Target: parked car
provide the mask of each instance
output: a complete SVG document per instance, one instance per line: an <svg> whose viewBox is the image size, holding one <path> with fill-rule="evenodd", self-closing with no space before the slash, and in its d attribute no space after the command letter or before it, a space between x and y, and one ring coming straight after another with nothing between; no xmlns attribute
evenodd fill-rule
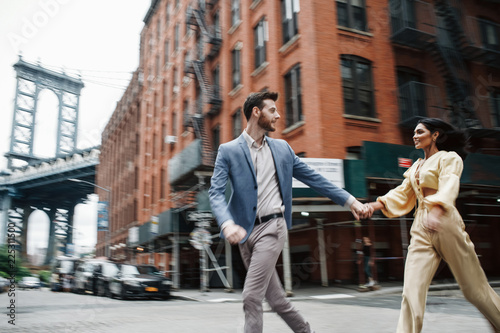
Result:
<svg viewBox="0 0 500 333"><path fill-rule="evenodd" d="M51 270L50 289L53 291L61 291L63 288L63 280L69 281L73 281L76 265L79 259L78 257L59 256L53 260L51 264ZM72 287L70 282L70 289Z"/></svg>
<svg viewBox="0 0 500 333"><path fill-rule="evenodd" d="M80 293L91 292L95 295L104 296L109 296L109 283L118 271L118 267L115 263L102 259L86 259L81 261L77 267L73 281L73 288L75 292Z"/></svg>
<svg viewBox="0 0 500 333"><path fill-rule="evenodd" d="M112 297L118 297L125 299L132 297L158 297L169 300L172 281L161 274L155 266L147 265L134 265L122 264L119 271L110 283L109 287Z"/></svg>
<svg viewBox="0 0 500 333"><path fill-rule="evenodd" d="M23 277L18 283L18 287L21 289L40 289L41 287L41 283L39 278L37 277Z"/></svg>

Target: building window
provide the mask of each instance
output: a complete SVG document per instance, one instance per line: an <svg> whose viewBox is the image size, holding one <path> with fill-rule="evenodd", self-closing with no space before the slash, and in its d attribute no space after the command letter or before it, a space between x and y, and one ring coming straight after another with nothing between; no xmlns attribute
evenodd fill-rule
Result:
<svg viewBox="0 0 500 333"><path fill-rule="evenodd" d="M281 0L282 20L282 24L283 44L287 43L290 39L298 33L298 13L300 9L299 0Z"/></svg>
<svg viewBox="0 0 500 333"><path fill-rule="evenodd" d="M166 8L166 26L167 28L170 22L171 5L171 4L172 3L168 2Z"/></svg>
<svg viewBox="0 0 500 333"><path fill-rule="evenodd" d="M231 26L233 26L237 24L240 20L240 0L231 0Z"/></svg>
<svg viewBox="0 0 500 333"><path fill-rule="evenodd" d="M427 102L425 96L425 84L423 83L422 76L420 73L409 68L398 68L397 73L399 100L399 104L401 115L401 119L404 121L416 117L427 117L426 106Z"/></svg>
<svg viewBox="0 0 500 333"><path fill-rule="evenodd" d="M488 20L480 19L479 21L482 41L484 48L491 50L500 51L500 44L499 37L500 25Z"/></svg>
<svg viewBox="0 0 500 333"><path fill-rule="evenodd" d="M233 139L237 138L242 132L242 118L241 114L242 114L241 108L240 108L233 114L232 118L233 132Z"/></svg>
<svg viewBox="0 0 500 333"><path fill-rule="evenodd" d="M500 128L500 91L497 90L492 93L492 115L491 113L492 119L492 123L493 127Z"/></svg>
<svg viewBox="0 0 500 333"><path fill-rule="evenodd" d="M166 40L164 46L164 63L165 67L167 65L169 61L170 49L169 40Z"/></svg>
<svg viewBox="0 0 500 333"><path fill-rule="evenodd" d="M175 110L172 114L172 134L173 136L177 136L177 113Z"/></svg>
<svg viewBox="0 0 500 333"><path fill-rule="evenodd" d="M261 19L254 29L254 39L255 61L255 68L257 68L261 65L266 61L266 32L267 34L266 27L266 23L264 19Z"/></svg>
<svg viewBox="0 0 500 333"><path fill-rule="evenodd" d="M175 51L178 51L179 47L180 33L180 27L178 23L175 25L174 36L174 47Z"/></svg>
<svg viewBox="0 0 500 333"><path fill-rule="evenodd" d="M362 31L367 31L366 15L365 10L365 0L337 0L337 11L338 25Z"/></svg>
<svg viewBox="0 0 500 333"><path fill-rule="evenodd" d="M238 49L233 49L232 54L232 87L233 89L237 87L241 82L240 61L240 50Z"/></svg>
<svg viewBox="0 0 500 333"><path fill-rule="evenodd" d="M220 125L216 125L212 130L213 147L212 148L214 152L217 152L218 149L220 144Z"/></svg>
<svg viewBox="0 0 500 333"><path fill-rule="evenodd" d="M166 107L168 102L168 85L167 81L164 81L163 86L163 107Z"/></svg>
<svg viewBox="0 0 500 333"><path fill-rule="evenodd" d="M285 74L284 78L285 88L285 101L286 127L289 127L303 120L301 100L301 83L300 64L296 64L289 72Z"/></svg>
<svg viewBox="0 0 500 333"><path fill-rule="evenodd" d="M371 70L371 65L368 60L354 56L344 55L341 59L341 70L343 89L344 107L344 111L346 114L370 117L374 117L373 92Z"/></svg>

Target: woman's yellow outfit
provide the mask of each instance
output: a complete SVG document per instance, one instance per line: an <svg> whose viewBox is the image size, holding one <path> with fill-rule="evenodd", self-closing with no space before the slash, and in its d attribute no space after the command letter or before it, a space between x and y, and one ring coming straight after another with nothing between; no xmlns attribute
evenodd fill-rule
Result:
<svg viewBox="0 0 500 333"><path fill-rule="evenodd" d="M388 217L398 217L409 213L416 205L414 221L410 231L411 239L405 264L404 283L400 316L397 329L398 333L421 332L428 288L442 258L446 261L467 300L477 307L496 330L495 332L500 332L500 298L490 286L474 250L474 246L465 230L465 225L455 205L455 201L458 196L463 163L459 155L454 152L438 151L424 162L420 158L405 173L403 183L376 200L383 203L385 207L382 211ZM440 222L440 229L434 233L424 226L427 214L434 205L440 205L445 211ZM424 197L422 188L436 189L436 193Z"/></svg>

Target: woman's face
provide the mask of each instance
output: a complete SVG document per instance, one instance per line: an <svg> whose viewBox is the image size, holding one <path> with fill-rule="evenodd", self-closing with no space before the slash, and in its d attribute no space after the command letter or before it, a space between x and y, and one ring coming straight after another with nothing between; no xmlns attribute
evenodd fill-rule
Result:
<svg viewBox="0 0 500 333"><path fill-rule="evenodd" d="M414 143L416 149L425 149L431 146L439 134L435 131L433 135L422 123L420 123L415 127L413 139Z"/></svg>

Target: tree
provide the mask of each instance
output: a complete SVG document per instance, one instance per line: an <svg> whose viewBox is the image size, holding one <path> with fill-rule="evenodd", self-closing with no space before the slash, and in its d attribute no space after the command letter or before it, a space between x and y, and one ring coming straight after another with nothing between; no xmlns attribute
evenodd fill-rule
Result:
<svg viewBox="0 0 500 333"><path fill-rule="evenodd" d="M26 276L31 276L31 272L27 268L22 265L22 261L18 251L15 251L14 246L10 245L2 245L0 248L0 276L10 279L13 278L17 281Z"/></svg>

